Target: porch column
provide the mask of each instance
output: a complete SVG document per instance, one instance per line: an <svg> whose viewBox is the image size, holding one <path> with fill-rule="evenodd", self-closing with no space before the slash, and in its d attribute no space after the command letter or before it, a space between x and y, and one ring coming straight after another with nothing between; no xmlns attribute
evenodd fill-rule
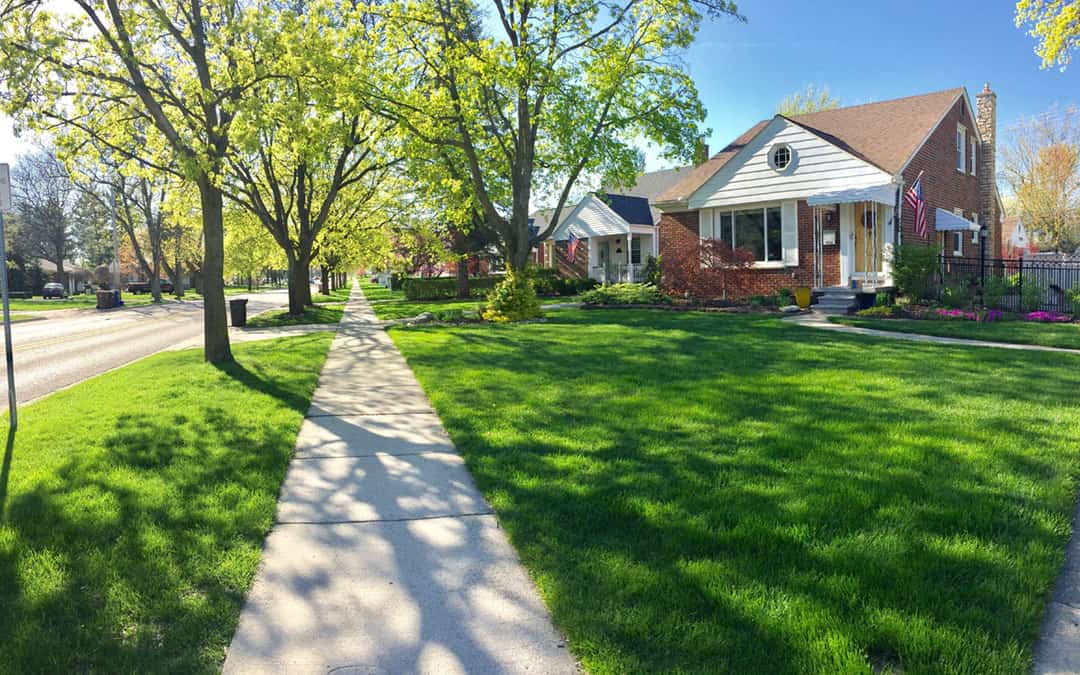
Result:
<svg viewBox="0 0 1080 675"><path fill-rule="evenodd" d="M625 258L626 260L626 264L625 269L627 270L626 281L629 282L634 282L634 273L632 265L632 244L633 232L629 230L627 237Z"/></svg>

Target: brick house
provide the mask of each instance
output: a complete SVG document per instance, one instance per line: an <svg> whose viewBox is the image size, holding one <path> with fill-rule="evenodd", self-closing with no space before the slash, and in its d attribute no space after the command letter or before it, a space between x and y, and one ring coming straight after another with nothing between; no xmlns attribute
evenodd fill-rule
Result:
<svg viewBox="0 0 1080 675"><path fill-rule="evenodd" d="M741 275L737 295L766 294L793 287L855 287L868 293L892 286L890 258L897 244L937 242L947 256L978 258L984 245L986 257L1000 257L1000 205L995 184L996 96L987 86L976 97L976 109L963 88L789 117L780 115L758 123L701 165L680 170L680 178L650 201L660 211L659 252L667 260L696 247L701 239L717 238L754 254L753 267ZM914 215L902 197L905 191L920 175L927 212L927 236L916 234Z"/></svg>

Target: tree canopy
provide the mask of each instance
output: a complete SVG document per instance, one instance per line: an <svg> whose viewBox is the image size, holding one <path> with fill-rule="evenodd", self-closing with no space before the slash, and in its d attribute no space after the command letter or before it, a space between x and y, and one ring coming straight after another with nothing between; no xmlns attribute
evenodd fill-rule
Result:
<svg viewBox="0 0 1080 675"><path fill-rule="evenodd" d="M805 90L791 94L782 100L776 111L778 115L793 116L837 108L840 104L839 100L832 97L827 86L817 87L813 84L808 84Z"/></svg>
<svg viewBox="0 0 1080 675"><path fill-rule="evenodd" d="M1034 52L1042 58L1042 68L1048 68L1057 65L1064 69L1071 61L1072 53L1080 44L1080 3L1075 0L1018 0L1016 7L1015 20L1017 27L1027 27L1029 34L1038 41Z"/></svg>
<svg viewBox="0 0 1080 675"><path fill-rule="evenodd" d="M510 268L523 268L534 244L552 233L579 178L585 173L633 178L637 156L635 142L645 138L658 144L668 156L690 160L705 114L695 87L680 58L695 36L703 14L741 18L734 4L723 0L493 0L494 20L486 22L477 4L468 0L405 0L380 7L377 13L388 37L385 57L402 76L369 80L367 95L379 111L437 152L449 148L460 154L472 194L486 222L496 231ZM555 207L548 229L531 235L527 223L534 195L550 195Z"/></svg>

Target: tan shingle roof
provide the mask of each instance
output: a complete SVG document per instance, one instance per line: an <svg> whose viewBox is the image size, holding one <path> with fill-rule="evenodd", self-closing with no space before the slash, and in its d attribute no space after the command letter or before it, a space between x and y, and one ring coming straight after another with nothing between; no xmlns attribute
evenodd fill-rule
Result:
<svg viewBox="0 0 1080 675"><path fill-rule="evenodd" d="M695 167L681 170L686 173L684 178L674 185L663 192L656 198L657 202L683 201L689 197L728 162L768 124L770 120L765 120L758 123L704 163Z"/></svg>
<svg viewBox="0 0 1080 675"><path fill-rule="evenodd" d="M963 92L962 87L937 92L789 117L792 122L807 129L852 154L892 174L899 173L903 166L926 139L935 126ZM656 201L663 202L682 201L687 199L728 162L768 124L767 120L758 123L705 163L689 171L684 179L660 195Z"/></svg>

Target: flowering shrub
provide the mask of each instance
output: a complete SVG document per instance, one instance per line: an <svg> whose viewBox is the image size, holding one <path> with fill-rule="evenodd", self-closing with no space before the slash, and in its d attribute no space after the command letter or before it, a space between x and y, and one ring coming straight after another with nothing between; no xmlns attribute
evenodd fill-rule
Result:
<svg viewBox="0 0 1080 675"><path fill-rule="evenodd" d="M1045 322L1055 323L1071 321L1071 316L1057 312L1041 311L1035 311L1027 314L1023 317L1026 321Z"/></svg>
<svg viewBox="0 0 1080 675"><path fill-rule="evenodd" d="M997 322L1003 320L1005 315L1001 310L972 311L956 309L944 309L938 308L931 317L943 320L968 320L983 323Z"/></svg>

